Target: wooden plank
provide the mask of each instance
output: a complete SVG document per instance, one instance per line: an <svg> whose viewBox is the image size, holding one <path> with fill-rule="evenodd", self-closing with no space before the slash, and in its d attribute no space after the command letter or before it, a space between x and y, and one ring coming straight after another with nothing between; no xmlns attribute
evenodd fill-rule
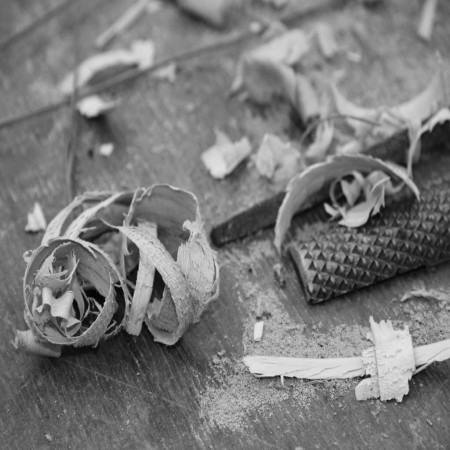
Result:
<svg viewBox="0 0 450 450"><path fill-rule="evenodd" d="M94 350L72 351L55 361L16 353L10 343L15 327L23 328L21 285L24 268L22 252L38 245L40 237L23 233L27 208L40 200L49 219L65 204L64 146L67 141L69 113L42 118L0 131L0 230L2 306L0 333L0 437L5 448L256 448L447 448L450 436L447 424L450 410L449 362L433 366L414 377L409 397L401 404L354 401L353 385L306 385L302 382L286 382L287 390L280 388L279 380L257 380L241 368L239 361L246 353L270 351L280 342L279 351L301 354L322 344L325 350L353 352L366 344L363 335L369 316L410 321L414 338L422 343L450 337L448 310L424 301L401 304L394 300L421 281L428 287L450 288L447 265L410 274L321 305L308 306L290 261L282 258L287 286L281 290L273 276L273 265L280 262L273 246L271 230L220 251L222 295L177 345L170 349L155 343L147 330L136 338L123 334ZM78 189L113 189L166 182L194 191L199 197L207 226L227 217L230 213L270 195L274 189L245 164L222 183L211 179L200 162L200 153L213 142L213 127L220 127L235 137L254 131L247 117L262 121L263 127L273 127L276 116L281 129L294 133L288 114L278 105L271 106L262 120L259 112L226 97L239 47L184 63L179 69L178 81L174 86L147 77L113 92L122 98L122 105L111 114L107 124L117 145L114 155L108 160L88 151L106 136L84 121L78 152ZM54 26L59 39L49 38L51 29L36 31L36 42L10 58L1 73L0 98L3 115L48 102L54 94L54 87L73 64L72 29L80 30L81 57L91 53L97 32L126 6L121 2L95 2L97 14L87 14L81 22L79 12L63 16ZM381 64L363 58L358 68L342 63L349 73L345 85L363 103L378 95L381 100L400 101L424 86L433 68L433 56L412 40L416 9L404 0L396 0L395 5L374 15L351 6L339 12L324 13L323 18L344 26L351 18L360 17L374 37L391 33L394 39L380 42L380 51L388 51L391 71L381 77ZM155 16L142 21L118 42L127 45L134 37L151 36L156 40L158 54L167 56L223 36L182 16L170 5ZM268 311L262 343L257 346L250 341L259 297ZM436 46L445 56L450 31L438 26ZM412 75L401 68L413 57L423 59ZM305 237L311 229L298 223L291 232ZM13 0L0 5L0 17L8 15ZM430 173L431 182L438 182L438 168ZM33 13L23 4L22 15ZM442 14L450 15L450 11L442 4ZM411 54L404 52L405 39ZM448 167L448 156L440 167Z"/></svg>

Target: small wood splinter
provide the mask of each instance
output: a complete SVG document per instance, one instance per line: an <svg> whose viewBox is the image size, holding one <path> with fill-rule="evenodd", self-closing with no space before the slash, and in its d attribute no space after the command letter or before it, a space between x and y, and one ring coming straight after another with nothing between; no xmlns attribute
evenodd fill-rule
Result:
<svg viewBox="0 0 450 450"><path fill-rule="evenodd" d="M403 330L394 330L391 321L383 321L377 323L370 317L371 332L375 346L364 350L361 357L337 358L320 359L254 356L248 356L243 359L252 374L258 377L293 377L313 380L320 379L347 378L370 376L361 381L356 387L355 391L356 399L361 401L373 398L379 398L384 401L394 399L399 403L409 391L409 380L417 373L432 363L450 359L450 339L427 345L413 347L412 340L408 327Z"/></svg>

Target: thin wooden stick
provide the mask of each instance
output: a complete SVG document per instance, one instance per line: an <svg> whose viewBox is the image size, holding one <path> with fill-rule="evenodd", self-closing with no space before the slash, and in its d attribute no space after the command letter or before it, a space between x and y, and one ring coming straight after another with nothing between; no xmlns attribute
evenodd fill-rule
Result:
<svg viewBox="0 0 450 450"><path fill-rule="evenodd" d="M263 356L247 356L243 360L248 367L251 373L257 377L272 377L281 376L308 379L324 379L360 377L365 375L365 370L361 357L337 358L316 359L312 358L277 357ZM434 362L441 362L450 358L450 338L436 343L415 347L414 352L415 363L418 368L415 373L421 369L421 366L427 366Z"/></svg>

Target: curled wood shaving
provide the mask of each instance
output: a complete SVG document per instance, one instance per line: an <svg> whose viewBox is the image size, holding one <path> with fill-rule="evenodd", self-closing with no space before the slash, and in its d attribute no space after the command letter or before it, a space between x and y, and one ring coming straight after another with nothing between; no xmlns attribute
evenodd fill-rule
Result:
<svg viewBox="0 0 450 450"><path fill-rule="evenodd" d="M158 185L148 188L141 188L134 192L106 193L87 193L76 198L50 222L39 248L27 254L28 263L24 279L25 318L29 331L17 332L17 347L32 353L59 356L62 346L94 346L116 334L124 327L132 334L139 334L143 320L147 317L153 292L153 277L157 270L165 283L162 304L171 303L175 311L170 332L159 327L158 316L148 325L156 340L172 346L177 341L192 322L197 321L208 304L219 295L219 272L214 253L209 247L200 217L197 200L193 194L165 185ZM129 290L137 266L138 270L134 293ZM118 233L132 244L115 241ZM73 221L68 218L77 213Z"/></svg>
<svg viewBox="0 0 450 450"><path fill-rule="evenodd" d="M359 227L367 223L370 217L377 215L385 204L385 195L398 193L405 185L401 183L394 189L390 177L383 172L378 170L371 173L365 177L357 171L351 174L354 178L351 182L344 179L337 180L330 186L330 196L332 200L332 206L327 205L326 209L333 218L342 217L338 224L349 227ZM340 205L336 199L335 188L339 185L346 201L346 205ZM359 202L356 201L361 198Z"/></svg>
<svg viewBox="0 0 450 450"><path fill-rule="evenodd" d="M275 228L275 238L274 243L279 252L281 252L281 246L293 216L307 199L311 195L317 192L331 183L334 179L339 179L356 171L364 173L368 173L379 170L385 173L389 176L405 183L414 193L417 198L419 198L419 192L417 187L407 175L404 169L394 164L386 162L372 157L359 155L345 155L332 157L329 161L312 165L296 176L292 178L287 188L287 192L282 204L278 212Z"/></svg>

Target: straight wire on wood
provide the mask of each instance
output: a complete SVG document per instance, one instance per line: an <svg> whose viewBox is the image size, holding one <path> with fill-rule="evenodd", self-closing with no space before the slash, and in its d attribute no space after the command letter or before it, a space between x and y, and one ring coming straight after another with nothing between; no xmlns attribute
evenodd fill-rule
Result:
<svg viewBox="0 0 450 450"><path fill-rule="evenodd" d="M77 87L78 83L78 67L80 58L80 54L78 42L78 32L74 36L75 69L74 74L73 93L70 100L71 114L68 135L66 155L66 183L67 187L68 203L72 201L76 193L76 166L77 160L76 156L78 144L78 136L79 124L78 115L76 107L78 99L78 91Z"/></svg>
<svg viewBox="0 0 450 450"><path fill-rule="evenodd" d="M170 57L161 60L149 68L141 69L136 68L130 69L81 91L78 94L78 100L101 92L105 90L133 80L147 73L151 73L163 67L172 63L179 63L187 61L203 55L212 53L216 51L228 48L230 46L251 38L255 33L250 30L244 30L224 40L198 48ZM0 129L15 124L19 123L38 116L52 112L62 107L70 104L70 97L64 97L59 100L31 111L0 119ZM258 34L262 31L258 30Z"/></svg>
<svg viewBox="0 0 450 450"><path fill-rule="evenodd" d="M18 41L31 33L49 21L54 18L66 9L70 5L74 3L72 0L66 0L58 5L52 8L40 17L33 21L29 24L20 30L7 37L0 42L0 51L3 51Z"/></svg>

